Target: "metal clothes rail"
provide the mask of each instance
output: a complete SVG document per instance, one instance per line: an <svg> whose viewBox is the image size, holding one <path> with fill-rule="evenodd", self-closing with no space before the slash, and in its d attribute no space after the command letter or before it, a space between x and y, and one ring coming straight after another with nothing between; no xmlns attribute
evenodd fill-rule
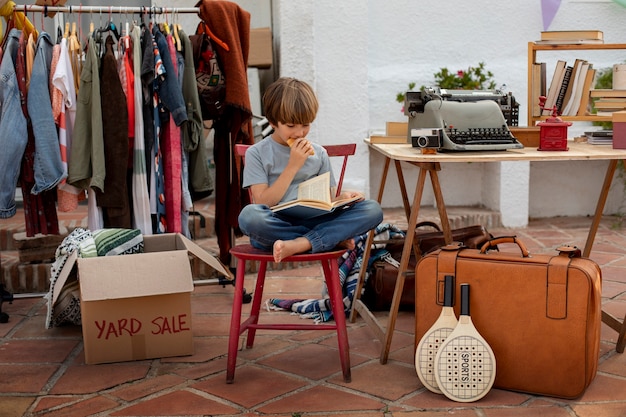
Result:
<svg viewBox="0 0 626 417"><path fill-rule="evenodd" d="M200 10L198 7L163 7L153 6L149 7L141 6L142 7L134 6L133 7L127 6L52 6L38 5L16 5L14 11L28 12L53 13L57 12L66 13L106 13L129 14L137 13L154 14L165 14L194 13L198 14Z"/></svg>

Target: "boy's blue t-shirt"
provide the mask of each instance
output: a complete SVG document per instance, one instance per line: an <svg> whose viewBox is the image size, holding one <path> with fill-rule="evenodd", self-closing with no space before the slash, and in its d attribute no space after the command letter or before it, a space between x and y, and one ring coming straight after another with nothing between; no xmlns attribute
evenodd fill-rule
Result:
<svg viewBox="0 0 626 417"><path fill-rule="evenodd" d="M246 188L256 184L268 184L269 187L276 181L287 165L290 154L290 147L279 144L270 137L262 140L249 148L246 153L243 175L243 187ZM321 174L330 171L331 175L331 187L336 187L336 182L331 168L330 159L326 151L322 146L315 143L311 143L316 154L309 156L303 167L299 170L280 203L293 200L297 198L297 190L298 184L308 179Z"/></svg>

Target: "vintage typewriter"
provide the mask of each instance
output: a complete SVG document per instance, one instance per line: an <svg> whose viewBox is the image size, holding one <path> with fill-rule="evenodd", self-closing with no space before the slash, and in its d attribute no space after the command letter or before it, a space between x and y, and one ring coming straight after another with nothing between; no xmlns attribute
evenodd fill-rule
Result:
<svg viewBox="0 0 626 417"><path fill-rule="evenodd" d="M437 88L431 88L423 91L406 93L404 110L409 119L407 141L418 147L428 142L428 147L436 147L441 150L457 151L502 150L523 148L522 144L513 136L508 127L504 114L510 114L512 107L516 105L514 99L511 94L502 93L498 90L445 90ZM439 147L434 140L415 140L413 133L422 134L424 129L430 129L434 135L440 137Z"/></svg>

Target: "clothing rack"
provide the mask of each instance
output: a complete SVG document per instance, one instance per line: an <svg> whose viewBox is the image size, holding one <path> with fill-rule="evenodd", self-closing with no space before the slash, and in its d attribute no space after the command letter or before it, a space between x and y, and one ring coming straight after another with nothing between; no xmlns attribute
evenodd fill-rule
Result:
<svg viewBox="0 0 626 417"><path fill-rule="evenodd" d="M149 7L141 6L142 7L134 6L73 6L58 6L24 5L16 5L14 10L24 12L39 12L44 14L57 12L66 13L106 13L129 14L137 13L154 14L167 14L194 13L198 14L200 10L198 7L182 7L178 8L153 6Z"/></svg>

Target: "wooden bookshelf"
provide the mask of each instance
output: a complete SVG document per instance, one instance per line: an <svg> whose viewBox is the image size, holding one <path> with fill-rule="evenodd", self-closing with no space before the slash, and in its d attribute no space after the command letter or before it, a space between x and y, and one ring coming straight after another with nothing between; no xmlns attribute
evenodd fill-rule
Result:
<svg viewBox="0 0 626 417"><path fill-rule="evenodd" d="M533 95L533 83L532 70L533 66L537 61L537 51L555 52L564 51L607 50L626 50L626 43L614 44L538 44L534 42L528 42L528 95L527 112L528 116L527 121L528 126L535 126L537 122L544 120L550 116L545 115L539 116L533 116L533 108L536 103L532 103ZM611 121L611 116L606 116L587 115L583 116L560 116L565 121ZM548 84L545 88L549 88ZM548 75L548 80L551 78Z"/></svg>

